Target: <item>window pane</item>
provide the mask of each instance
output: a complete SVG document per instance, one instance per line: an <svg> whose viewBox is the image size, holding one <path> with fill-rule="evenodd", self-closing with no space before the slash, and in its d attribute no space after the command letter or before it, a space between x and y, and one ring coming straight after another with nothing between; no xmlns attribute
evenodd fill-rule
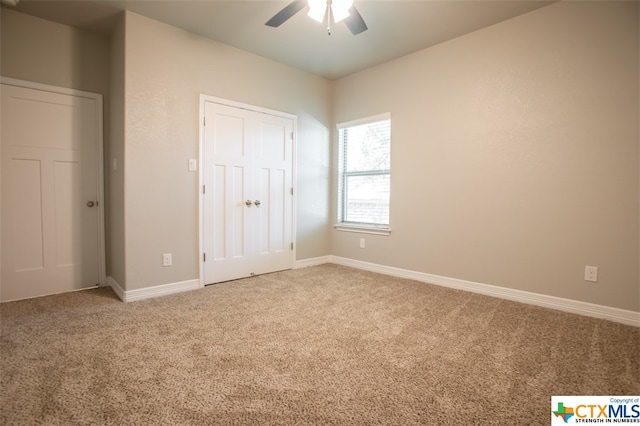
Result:
<svg viewBox="0 0 640 426"><path fill-rule="evenodd" d="M343 133L342 137L345 142L346 171L390 170L390 142L389 121L382 121L343 129Z"/></svg>
<svg viewBox="0 0 640 426"><path fill-rule="evenodd" d="M380 224L385 225L389 224L389 209L390 175L384 174L385 175L361 176L345 176L346 206L343 221L348 222Z"/></svg>
<svg viewBox="0 0 640 426"><path fill-rule="evenodd" d="M341 223L348 223L366 225L389 225L390 189L390 137L391 119L378 116L367 119L358 120L351 125L347 124L339 126L339 160L338 164L339 176L338 218Z"/></svg>

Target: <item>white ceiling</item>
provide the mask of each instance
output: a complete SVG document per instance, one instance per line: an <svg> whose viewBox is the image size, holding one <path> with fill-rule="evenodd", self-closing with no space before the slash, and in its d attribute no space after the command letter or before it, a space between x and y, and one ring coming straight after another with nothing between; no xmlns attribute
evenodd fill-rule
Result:
<svg viewBox="0 0 640 426"><path fill-rule="evenodd" d="M388 61L550 4L553 1L535 0L355 0L355 5L368 25L368 30L356 36L352 35L342 22L332 26L332 34L327 36L326 25L317 23L306 15L307 7L276 29L263 24L291 0L199 0L75 0L71 1L47 0L23 0L13 9L26 13L86 30L108 34L112 29L118 13L125 9L309 72L330 79L336 79L377 64Z"/></svg>

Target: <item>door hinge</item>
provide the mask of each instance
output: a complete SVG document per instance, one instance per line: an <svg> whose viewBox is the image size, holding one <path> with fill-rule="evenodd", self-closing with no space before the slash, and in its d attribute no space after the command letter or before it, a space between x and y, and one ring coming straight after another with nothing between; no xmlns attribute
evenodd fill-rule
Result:
<svg viewBox="0 0 640 426"><path fill-rule="evenodd" d="M294 140L294 133L292 130L291 135L291 139Z"/></svg>
<svg viewBox="0 0 640 426"><path fill-rule="evenodd" d="M206 126L206 117L203 117L203 125Z"/></svg>
<svg viewBox="0 0 640 426"><path fill-rule="evenodd" d="M206 262L206 253L203 253L203 261Z"/></svg>
<svg viewBox="0 0 640 426"><path fill-rule="evenodd" d="M202 194L205 194L206 192L206 188L204 184L202 187Z"/></svg>
<svg viewBox="0 0 640 426"><path fill-rule="evenodd" d="M294 190L292 186L290 189L291 196L292 195L294 195Z"/></svg>
<svg viewBox="0 0 640 426"><path fill-rule="evenodd" d="M292 241L290 246L291 248L291 250L293 250L294 246Z"/></svg>

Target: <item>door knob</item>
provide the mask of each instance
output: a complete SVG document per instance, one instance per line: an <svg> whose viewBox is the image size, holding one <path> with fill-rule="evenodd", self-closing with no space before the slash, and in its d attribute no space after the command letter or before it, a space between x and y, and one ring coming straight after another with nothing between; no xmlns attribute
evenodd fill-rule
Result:
<svg viewBox="0 0 640 426"><path fill-rule="evenodd" d="M89 201L86 203L87 207L92 207L96 205L98 203L93 201Z"/></svg>
<svg viewBox="0 0 640 426"><path fill-rule="evenodd" d="M260 200L255 200L254 203L256 206L260 206L261 203Z"/></svg>
<svg viewBox="0 0 640 426"><path fill-rule="evenodd" d="M245 203L249 208L251 206L252 202L251 200L246 200Z"/></svg>

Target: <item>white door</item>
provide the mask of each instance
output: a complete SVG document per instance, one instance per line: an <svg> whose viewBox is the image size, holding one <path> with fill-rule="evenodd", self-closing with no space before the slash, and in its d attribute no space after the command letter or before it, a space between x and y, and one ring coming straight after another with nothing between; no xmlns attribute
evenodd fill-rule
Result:
<svg viewBox="0 0 640 426"><path fill-rule="evenodd" d="M204 105L203 177L204 184L203 211L204 284L208 284L292 268L293 262L292 239L292 220L293 198L292 192L293 136L293 118L248 110L206 101Z"/></svg>
<svg viewBox="0 0 640 426"><path fill-rule="evenodd" d="M99 155L101 108L98 99L2 84L1 94L2 240L2 279L0 289L0 300L5 301L46 295L79 289L100 283L101 254L99 233L100 219L98 203L99 187Z"/></svg>

